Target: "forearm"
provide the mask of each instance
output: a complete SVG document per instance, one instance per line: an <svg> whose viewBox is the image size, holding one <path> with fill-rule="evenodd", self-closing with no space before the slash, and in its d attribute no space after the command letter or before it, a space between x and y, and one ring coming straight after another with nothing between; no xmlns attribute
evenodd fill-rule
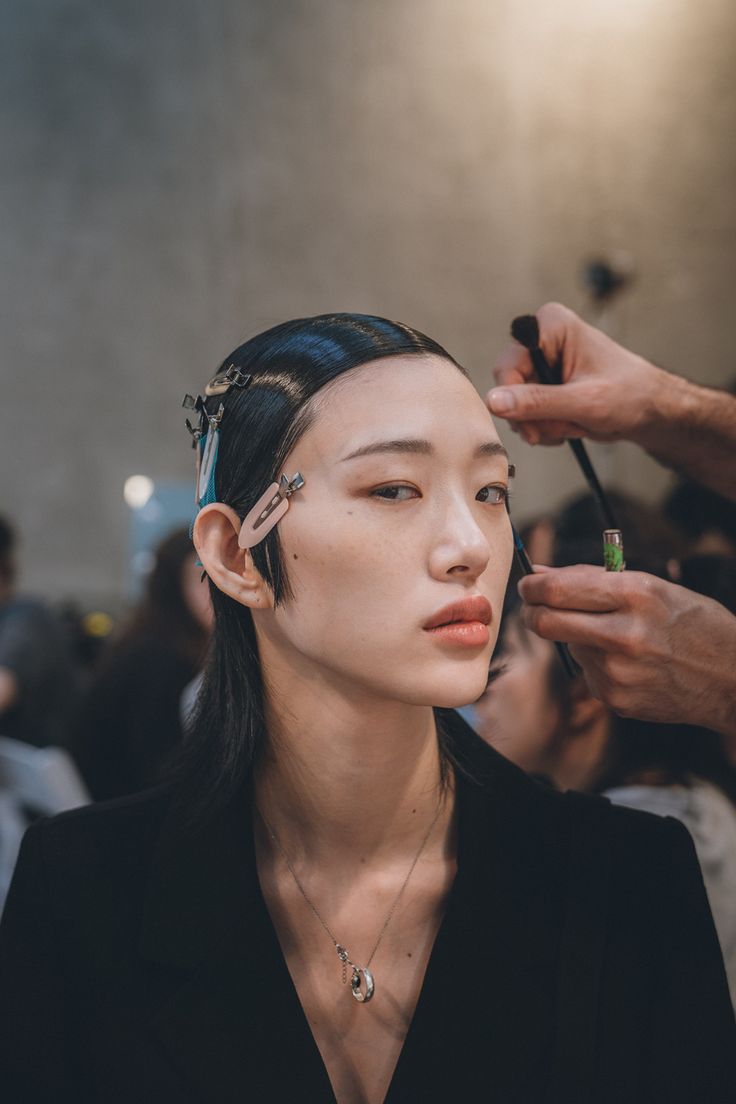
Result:
<svg viewBox="0 0 736 1104"><path fill-rule="evenodd" d="M657 385L645 420L631 437L658 461L727 497L736 499L736 398L725 392L703 387L667 372L662 372L657 381Z"/></svg>

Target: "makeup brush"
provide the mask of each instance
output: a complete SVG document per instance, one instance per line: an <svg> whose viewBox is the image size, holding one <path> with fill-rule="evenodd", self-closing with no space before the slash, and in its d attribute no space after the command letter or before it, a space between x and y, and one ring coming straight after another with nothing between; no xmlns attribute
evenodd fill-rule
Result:
<svg viewBox="0 0 736 1104"><path fill-rule="evenodd" d="M512 530L515 556L520 570L525 575L534 574L534 570L520 536L512 523ZM570 653L565 643L555 641L554 645L566 674L571 678L575 678L580 673L580 669Z"/></svg>
<svg viewBox="0 0 736 1104"><path fill-rule="evenodd" d="M540 381L546 385L558 385L562 382L559 373L551 368L539 345L539 324L535 315L525 315L514 318L511 325L511 336L529 351L533 366ZM568 443L599 506L606 528L611 529L619 528L607 497L598 479L583 442L577 439L568 439Z"/></svg>

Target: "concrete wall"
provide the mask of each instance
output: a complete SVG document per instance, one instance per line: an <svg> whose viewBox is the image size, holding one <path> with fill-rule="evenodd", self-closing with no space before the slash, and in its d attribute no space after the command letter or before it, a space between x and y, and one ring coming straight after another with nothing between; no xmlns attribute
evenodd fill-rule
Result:
<svg viewBox="0 0 736 1104"><path fill-rule="evenodd" d="M153 0L6 0L2 13L0 122L3 152L2 201L3 473L0 511L15 516L24 537L24 584L50 596L112 602L121 589L128 519L121 485L134 471L165 479L190 478L191 456L179 403L184 390L197 388L235 342L282 318L340 308L382 313L423 328L470 366L481 389L513 315L553 297L584 308L579 270L585 256L622 250L632 257L639 277L609 320L615 336L671 368L711 384L725 384L735 373L730 307L734 278L735 82L736 7L728 0L494 0L341 0ZM582 483L565 451L537 452L511 439L518 466L517 516L545 509ZM598 455L607 476L655 496L667 477L625 445Z"/></svg>

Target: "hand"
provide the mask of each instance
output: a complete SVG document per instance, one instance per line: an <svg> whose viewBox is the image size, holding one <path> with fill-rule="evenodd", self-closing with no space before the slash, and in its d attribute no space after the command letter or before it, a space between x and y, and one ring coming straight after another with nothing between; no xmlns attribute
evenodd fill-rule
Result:
<svg viewBox="0 0 736 1104"><path fill-rule="evenodd" d="M586 437L602 441L624 438L645 443L646 430L655 414L663 382L677 379L615 343L604 334L581 320L574 312L559 304L549 303L536 312L540 331L540 346L550 365L561 370L561 385L547 386L532 382L535 378L528 350L516 342L505 350L493 370L498 386L488 393L486 400L492 413L506 418L514 431L519 432L528 443L559 444L563 439Z"/></svg>
<svg viewBox="0 0 736 1104"><path fill-rule="evenodd" d="M567 642L584 673L590 692L619 714L651 721L700 725L729 736L736 735L736 617L717 602L662 579L639 572L609 572L589 564L556 569L538 568L519 582L524 625L545 639Z"/></svg>

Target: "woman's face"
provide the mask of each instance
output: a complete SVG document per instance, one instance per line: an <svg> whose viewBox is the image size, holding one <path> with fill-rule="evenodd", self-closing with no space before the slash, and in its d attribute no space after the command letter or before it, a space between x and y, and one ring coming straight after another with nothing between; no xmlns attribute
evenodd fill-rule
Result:
<svg viewBox="0 0 736 1104"><path fill-rule="evenodd" d="M359 693L412 704L455 706L476 699L485 685L512 554L511 532L505 501L509 465L487 409L472 385L450 362L435 356L398 356L368 363L338 379L317 395L314 420L284 465L289 477L298 469L306 480L279 526L282 549L294 597L275 610L257 611L255 619L266 680L270 662L287 664L292 674L355 697ZM429 621L453 619L453 610L442 616L444 606L474 598L473 608L454 612L468 621L465 628L428 630Z"/></svg>
<svg viewBox="0 0 736 1104"><path fill-rule="evenodd" d="M504 629L503 650L498 659L500 671L473 709L478 733L502 754L528 772L546 774L556 750L561 721L560 706L550 688L550 667L555 660L554 645L525 630L517 614L512 614Z"/></svg>

